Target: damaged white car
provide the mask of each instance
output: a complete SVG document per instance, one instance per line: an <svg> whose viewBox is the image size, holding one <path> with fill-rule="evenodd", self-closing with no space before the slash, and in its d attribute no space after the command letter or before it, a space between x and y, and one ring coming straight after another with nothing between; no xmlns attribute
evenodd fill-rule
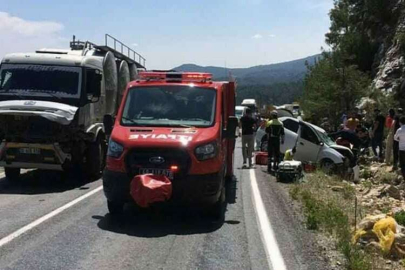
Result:
<svg viewBox="0 0 405 270"><path fill-rule="evenodd" d="M279 120L284 124L285 136L284 144L281 145L281 153L284 154L286 150L296 148L294 159L299 161L317 163L326 170L331 170L352 168L356 166L355 158L352 152L349 148L338 145L328 137L325 131L321 128L307 122L290 117L281 117ZM264 127L260 127L262 132L256 134L260 136L261 148L262 151L267 151L267 137L263 131Z"/></svg>

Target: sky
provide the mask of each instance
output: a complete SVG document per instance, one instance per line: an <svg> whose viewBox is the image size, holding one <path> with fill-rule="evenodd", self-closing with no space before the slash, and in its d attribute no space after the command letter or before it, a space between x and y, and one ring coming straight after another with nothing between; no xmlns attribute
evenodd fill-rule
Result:
<svg viewBox="0 0 405 270"><path fill-rule="evenodd" d="M322 47L326 47L324 40L330 24L328 13L333 5L333 0L122 0L116 1L92 0L0 0L0 59L7 53L18 52L28 52L45 47L52 48L68 48L72 35L81 40L88 40L100 45L104 44L104 34L108 33L126 44L146 58L146 66L150 69L169 69L183 64L190 63L206 66L237 67L247 67L289 61L320 53Z"/></svg>

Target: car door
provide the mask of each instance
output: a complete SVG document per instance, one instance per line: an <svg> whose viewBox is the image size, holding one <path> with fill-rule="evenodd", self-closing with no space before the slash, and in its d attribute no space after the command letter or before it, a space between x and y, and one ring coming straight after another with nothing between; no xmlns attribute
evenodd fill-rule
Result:
<svg viewBox="0 0 405 270"><path fill-rule="evenodd" d="M296 146L298 134L299 127L299 123L296 119L290 118L282 118L281 120L284 126L284 130L285 134L284 144L281 144L280 151L281 153L285 153L287 150L292 149Z"/></svg>
<svg viewBox="0 0 405 270"><path fill-rule="evenodd" d="M314 131L309 126L302 122L300 122L297 141L296 152L293 158L300 161L309 162L317 162L318 154L322 147L320 143L319 139Z"/></svg>

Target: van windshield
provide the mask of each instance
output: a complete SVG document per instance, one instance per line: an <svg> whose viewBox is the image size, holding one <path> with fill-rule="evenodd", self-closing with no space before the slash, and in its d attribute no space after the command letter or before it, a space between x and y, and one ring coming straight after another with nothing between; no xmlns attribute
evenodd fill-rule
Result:
<svg viewBox="0 0 405 270"><path fill-rule="evenodd" d="M214 125L216 100L216 91L213 89L185 86L155 86L151 87L136 87L130 89L127 96L121 121L122 125L133 126L175 126L183 127L193 126L206 127Z"/></svg>
<svg viewBox="0 0 405 270"><path fill-rule="evenodd" d="M80 96L80 89L82 77L82 70L80 67L58 66L43 65L23 64L2 64L0 71L0 95L33 96L42 96L46 97L53 96L57 96L61 98L74 98Z"/></svg>

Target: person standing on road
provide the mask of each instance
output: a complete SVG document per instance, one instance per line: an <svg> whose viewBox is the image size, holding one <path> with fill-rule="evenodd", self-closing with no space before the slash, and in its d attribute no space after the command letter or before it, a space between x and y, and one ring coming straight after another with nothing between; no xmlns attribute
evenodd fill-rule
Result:
<svg viewBox="0 0 405 270"><path fill-rule="evenodd" d="M278 119L278 115L277 111L271 111L271 120L268 121L266 125L266 132L268 135L268 172L271 173L272 171L272 165L271 161L273 158L273 170L276 171L278 167L280 160L280 141L283 145L284 141L284 127L282 123Z"/></svg>
<svg viewBox="0 0 405 270"><path fill-rule="evenodd" d="M405 178L405 117L403 116L401 116L400 121L401 126L396 132L394 139L399 142L399 161L402 174Z"/></svg>
<svg viewBox="0 0 405 270"><path fill-rule="evenodd" d="M398 169L399 153L399 142L395 140L395 137L393 140L393 171L395 171ZM394 118L393 126L394 130L393 132L395 135L398 129L399 129L401 125L400 123L400 119L403 114L403 109L401 108L399 108Z"/></svg>
<svg viewBox="0 0 405 270"><path fill-rule="evenodd" d="M381 112L378 108L374 110L375 115L375 119L373 125L373 129L370 135L372 140L372 148L375 156L381 160L383 157L383 149L382 149L384 129L385 123L385 118L381 113ZM377 146L379 150L377 151Z"/></svg>
<svg viewBox="0 0 405 270"><path fill-rule="evenodd" d="M240 121L240 125L242 130L242 147L243 163L243 167L246 167L246 159L248 159L249 168L250 167L252 167L252 158L254 147L254 133L256 126L256 120L252 117L252 113L251 109L247 108L246 111L245 115L241 117Z"/></svg>

